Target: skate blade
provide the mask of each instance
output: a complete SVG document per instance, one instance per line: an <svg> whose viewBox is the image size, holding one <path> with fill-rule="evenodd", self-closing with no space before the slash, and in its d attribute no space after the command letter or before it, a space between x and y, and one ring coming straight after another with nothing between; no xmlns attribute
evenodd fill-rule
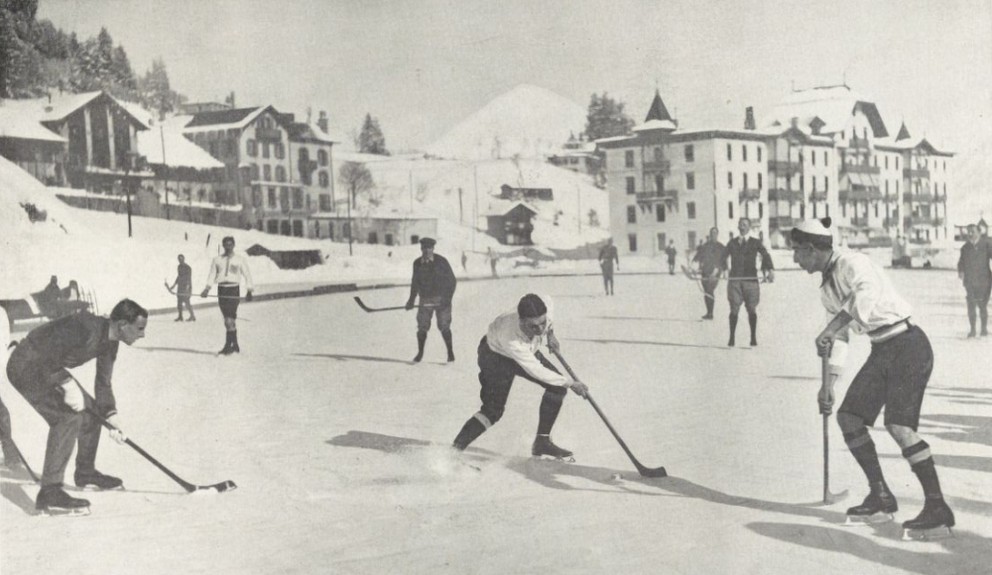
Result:
<svg viewBox="0 0 992 575"><path fill-rule="evenodd" d="M895 519L892 513L883 513L879 512L869 516L847 516L846 520L843 526L848 527L883 524L891 522Z"/></svg>
<svg viewBox="0 0 992 575"><path fill-rule="evenodd" d="M904 528L902 539L905 541L930 541L951 538L954 536L950 527L945 526L942 526L930 529L920 529Z"/></svg>
<svg viewBox="0 0 992 575"><path fill-rule="evenodd" d="M557 457L549 455L543 454L541 455L534 455L533 458L538 460L559 462L566 463L576 463L574 456L562 457Z"/></svg>
<svg viewBox="0 0 992 575"><path fill-rule="evenodd" d="M122 485L116 487L108 488L102 488L95 485L90 484L83 486L76 486L79 491L93 492L108 491L125 491L124 486Z"/></svg>
<svg viewBox="0 0 992 575"><path fill-rule="evenodd" d="M65 508L51 508L40 510L38 515L52 517L68 517L87 516L91 513L88 506L83 508L73 508L69 509Z"/></svg>

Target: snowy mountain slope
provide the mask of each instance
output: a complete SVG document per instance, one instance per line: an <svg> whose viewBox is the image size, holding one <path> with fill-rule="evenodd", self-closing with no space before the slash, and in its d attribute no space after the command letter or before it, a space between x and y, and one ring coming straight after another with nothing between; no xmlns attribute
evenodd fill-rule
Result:
<svg viewBox="0 0 992 575"><path fill-rule="evenodd" d="M531 85L522 84L495 98L482 108L464 120L427 147L428 153L442 157L468 159L484 159L507 158L518 156L528 158L543 157L559 149L568 138L583 131L586 123L586 110L579 105L547 89Z"/></svg>

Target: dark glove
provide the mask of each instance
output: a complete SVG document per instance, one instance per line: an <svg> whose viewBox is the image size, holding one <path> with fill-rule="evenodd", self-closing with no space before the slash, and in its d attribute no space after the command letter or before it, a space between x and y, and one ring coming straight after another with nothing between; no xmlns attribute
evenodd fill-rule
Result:
<svg viewBox="0 0 992 575"><path fill-rule="evenodd" d="M405 310L410 310L414 308L414 300L408 300L405 305Z"/></svg>
<svg viewBox="0 0 992 575"><path fill-rule="evenodd" d="M252 290L248 290L245 297L246 302L251 302L253 299L253 294Z"/></svg>

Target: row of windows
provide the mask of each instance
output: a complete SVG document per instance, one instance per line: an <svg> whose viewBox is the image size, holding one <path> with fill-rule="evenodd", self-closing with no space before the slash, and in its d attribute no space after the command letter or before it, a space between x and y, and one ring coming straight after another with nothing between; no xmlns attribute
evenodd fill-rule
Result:
<svg viewBox="0 0 992 575"><path fill-rule="evenodd" d="M263 141L260 146L256 140L249 138L246 142L246 152L249 157L258 157L260 147L262 158L269 158L272 154L277 159L285 159L285 148L283 142L275 142Z"/></svg>
<svg viewBox="0 0 992 575"><path fill-rule="evenodd" d="M748 161L748 148L747 144L741 144L741 158L743 162ZM729 143L726 146L726 155L728 161L733 161L733 145ZM762 162L762 148L759 144L755 146L756 152L756 162ZM692 161L688 159L688 154L687 157L687 161Z"/></svg>
<svg viewBox="0 0 992 575"><path fill-rule="evenodd" d="M257 164L251 164L249 168L250 180L257 181L259 180L268 182L273 181L282 183L287 181L287 172L283 166L279 165L275 166L274 172L270 165L262 165L260 169ZM318 174L318 182L321 187L326 188L330 187L330 178L329 173L325 170L321 170ZM309 185L310 181L305 182ZM272 178L274 173L275 179Z"/></svg>

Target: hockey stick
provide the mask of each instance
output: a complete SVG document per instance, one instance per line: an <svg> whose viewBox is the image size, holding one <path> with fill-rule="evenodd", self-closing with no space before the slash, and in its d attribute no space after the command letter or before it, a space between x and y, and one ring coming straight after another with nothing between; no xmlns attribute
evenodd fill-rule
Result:
<svg viewBox="0 0 992 575"><path fill-rule="evenodd" d="M822 413L823 435L823 504L828 505L844 499L848 495L848 490L835 494L830 492L829 487L829 427L828 422L831 409L829 411ZM829 385L829 355L824 355L821 360L821 384L825 387Z"/></svg>
<svg viewBox="0 0 992 575"><path fill-rule="evenodd" d="M632 453L595 401L588 391L585 397L590 403L599 416L642 476L654 478L659 478L666 477L667 473L665 467L649 468L640 463ZM572 378L579 382L579 379L566 361L559 352L553 350L553 353Z"/></svg>
<svg viewBox="0 0 992 575"><path fill-rule="evenodd" d="M359 296L354 296L354 299L361 309L369 313L396 310L403 310L407 309L406 306L394 306L374 308L367 305L363 302ZM423 304L414 307L432 308L430 309L442 307L440 305L432 304Z"/></svg>
<svg viewBox="0 0 992 575"><path fill-rule="evenodd" d="M199 490L214 490L220 493L236 489L237 485L232 480L226 480L216 484L203 486L190 483L181 478L149 454L129 438L125 438L124 443L131 447L174 481L184 488L189 494ZM91 408L87 408L88 412L100 422L103 426L112 431L120 431L112 425L101 415ZM85 390L76 378L70 374L85 396L89 397Z"/></svg>
<svg viewBox="0 0 992 575"><path fill-rule="evenodd" d="M14 450L19 459L35 483L40 483L40 480L36 473L34 472L24 456L12 438L9 438L10 445Z"/></svg>
<svg viewBox="0 0 992 575"><path fill-rule="evenodd" d="M208 294L207 296L203 296L202 294L194 294L201 297L211 297L219 299L235 299L245 301L251 301L245 296L223 296L216 294ZM177 291L165 281L164 284L167 290L173 295L189 297L194 295L193 292L185 293L177 293Z"/></svg>
<svg viewBox="0 0 992 575"><path fill-rule="evenodd" d="M715 296L706 292L702 284L703 279L706 279L698 272L682 264L681 268L686 277L694 282L699 290L703 293L704 297L715 301Z"/></svg>

